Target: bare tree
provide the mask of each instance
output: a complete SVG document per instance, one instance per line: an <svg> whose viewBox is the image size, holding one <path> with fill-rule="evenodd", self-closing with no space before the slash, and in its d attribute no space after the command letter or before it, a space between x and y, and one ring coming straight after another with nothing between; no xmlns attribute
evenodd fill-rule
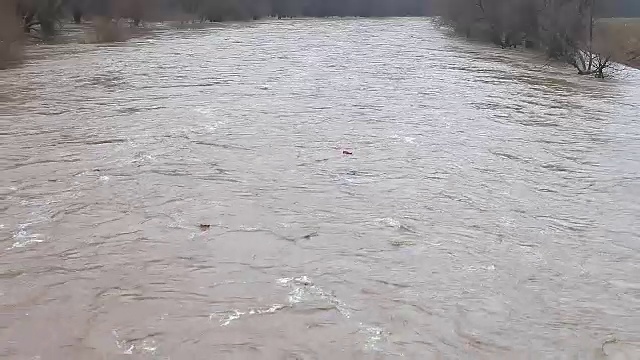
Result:
<svg viewBox="0 0 640 360"><path fill-rule="evenodd" d="M597 13L602 11L606 6L594 0L437 0L439 14L446 23L469 36L483 38L503 47L514 47L523 43L529 47L538 47L544 50L550 58L562 60L575 67L580 75L593 75L604 78L604 70L611 65L611 55L603 45L595 46L594 30ZM598 39L601 43L605 43L606 35L601 35Z"/></svg>

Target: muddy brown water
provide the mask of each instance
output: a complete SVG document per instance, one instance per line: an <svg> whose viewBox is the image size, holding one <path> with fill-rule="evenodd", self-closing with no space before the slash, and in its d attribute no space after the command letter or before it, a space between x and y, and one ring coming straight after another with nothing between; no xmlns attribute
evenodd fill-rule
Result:
<svg viewBox="0 0 640 360"><path fill-rule="evenodd" d="M577 77L572 70L519 50L506 51L448 36L425 19L349 20L262 21L182 30L160 25L123 43L105 45L72 43L29 47L25 65L0 73L0 357L12 359L639 359L640 339L640 72L627 70L606 81Z"/></svg>

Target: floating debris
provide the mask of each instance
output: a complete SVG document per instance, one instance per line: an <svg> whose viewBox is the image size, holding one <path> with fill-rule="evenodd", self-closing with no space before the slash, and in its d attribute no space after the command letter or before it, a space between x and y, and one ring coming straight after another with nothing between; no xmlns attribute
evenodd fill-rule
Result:
<svg viewBox="0 0 640 360"><path fill-rule="evenodd" d="M304 239L308 240L314 237L317 237L319 234L317 232L313 232L308 234L307 234L303 236L302 235L302 239Z"/></svg>
<svg viewBox="0 0 640 360"><path fill-rule="evenodd" d="M211 225L209 224L200 224L199 227L201 231L208 231L211 227Z"/></svg>
<svg viewBox="0 0 640 360"><path fill-rule="evenodd" d="M342 153L344 155L353 155L353 152L347 150L343 150Z"/></svg>

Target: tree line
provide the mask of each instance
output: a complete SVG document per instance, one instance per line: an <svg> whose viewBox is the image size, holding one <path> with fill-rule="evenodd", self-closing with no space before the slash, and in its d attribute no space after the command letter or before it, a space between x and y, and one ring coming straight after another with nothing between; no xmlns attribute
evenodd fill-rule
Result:
<svg viewBox="0 0 640 360"><path fill-rule="evenodd" d="M122 37L116 25L118 19L130 19L133 25L139 25L141 21L185 20L219 22L258 19L266 17L288 18L297 17L344 17L429 16L431 0L0 0L0 69L20 58L21 50L21 40L26 36L42 39L54 36L64 23L71 19L77 23L90 20L96 28L96 42L118 41Z"/></svg>
<svg viewBox="0 0 640 360"><path fill-rule="evenodd" d="M135 26L145 20L155 21L179 18L210 22L257 19L267 17L321 17L344 16L378 17L389 16L426 16L437 15L441 22L465 36L488 40L504 48L522 46L539 49L547 53L550 58L566 61L577 69L579 74L593 74L600 77L604 76L603 70L611 64L610 54L624 50L610 48L617 43L595 26L596 19L601 16L627 16L640 15L640 0L0 0L0 54L16 50L16 30L38 37L53 36L64 19L71 18L78 23L88 19L95 19L96 28L103 27L105 34L111 31L110 19L129 18Z"/></svg>
<svg viewBox="0 0 640 360"><path fill-rule="evenodd" d="M612 14L613 16L634 17L640 17L640 1L636 0L618 0L616 4L613 6L613 10Z"/></svg>
<svg viewBox="0 0 640 360"><path fill-rule="evenodd" d="M223 21L256 19L266 17L291 17L370 16L425 16L429 14L429 0L3 0L2 1L15 1L18 15L25 20L25 25L34 20L46 30L53 30L48 27L63 15L70 14L77 23L86 17L105 16L116 18L123 17L132 19L136 23L147 18L162 20L178 13L191 15L202 21Z"/></svg>
<svg viewBox="0 0 640 360"><path fill-rule="evenodd" d="M464 36L484 39L492 42L504 48L522 46L541 49L551 58L565 61L575 67L580 74L604 77L604 70L611 65L610 54L614 51L610 47L615 45L614 39L603 33L604 29L596 26L597 17L610 15L625 9L624 6L631 6L631 2L607 0L435 0L434 6L443 23L450 26ZM640 1L634 0L633 6L640 7Z"/></svg>

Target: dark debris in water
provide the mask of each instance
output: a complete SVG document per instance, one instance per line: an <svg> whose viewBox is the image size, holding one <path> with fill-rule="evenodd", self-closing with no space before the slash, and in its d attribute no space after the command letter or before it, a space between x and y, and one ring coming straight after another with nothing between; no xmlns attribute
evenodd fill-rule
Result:
<svg viewBox="0 0 640 360"><path fill-rule="evenodd" d="M395 247L399 247L412 246L416 245L416 242L414 241L408 240L394 239L389 241L390 245Z"/></svg>
<svg viewBox="0 0 640 360"><path fill-rule="evenodd" d="M303 236L302 235L302 239L304 239L308 240L314 237L317 237L319 234L317 232L313 232L308 234L307 234Z"/></svg>
<svg viewBox="0 0 640 360"><path fill-rule="evenodd" d="M208 231L211 227L211 225L209 224L200 224L199 227L201 231Z"/></svg>
<svg viewBox="0 0 640 360"><path fill-rule="evenodd" d="M296 243L298 240L309 240L315 237L319 236L318 232L314 232L316 231L312 232L302 236L278 236L281 238L288 241Z"/></svg>

